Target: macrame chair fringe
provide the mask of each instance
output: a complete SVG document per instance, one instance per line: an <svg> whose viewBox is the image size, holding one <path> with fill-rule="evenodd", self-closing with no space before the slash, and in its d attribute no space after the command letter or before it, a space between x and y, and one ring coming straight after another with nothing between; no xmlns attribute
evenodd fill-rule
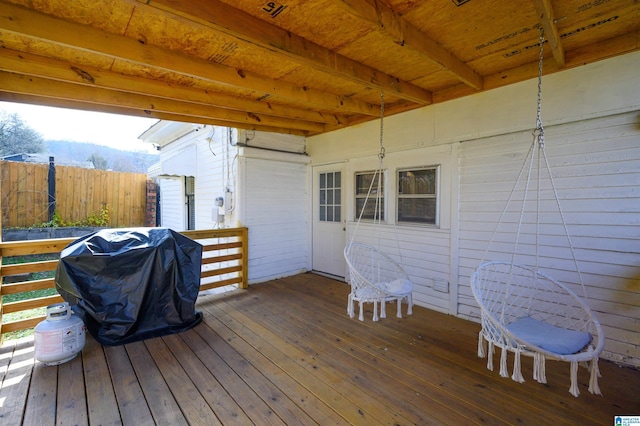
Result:
<svg viewBox="0 0 640 426"><path fill-rule="evenodd" d="M589 391L593 394L602 395L598 383L598 378L601 377L598 365L598 359L597 357L593 359L592 358L589 369L590 371Z"/></svg>
<svg viewBox="0 0 640 426"><path fill-rule="evenodd" d="M502 346L501 350L500 365L500 376L503 377L509 377L509 375L507 367L507 350L505 346Z"/></svg>
<svg viewBox="0 0 640 426"><path fill-rule="evenodd" d="M478 342L478 357L481 358L485 358L486 354L484 344L484 340L482 331L481 331L477 334L479 335Z"/></svg>
<svg viewBox="0 0 640 426"><path fill-rule="evenodd" d="M493 365L494 345L495 344L491 341L488 342L487 368L488 370L493 371L494 368Z"/></svg>
<svg viewBox="0 0 640 426"><path fill-rule="evenodd" d="M535 352L534 355L533 378L539 383L543 384L547 383L546 376L546 371L545 364L546 362L544 354Z"/></svg>
<svg viewBox="0 0 640 426"><path fill-rule="evenodd" d="M521 350L522 349L518 348L514 351L515 356L514 357L514 369L512 377L512 380L521 383L525 381L521 371Z"/></svg>
<svg viewBox="0 0 640 426"><path fill-rule="evenodd" d="M580 393L578 387L577 381L578 363L577 361L573 361L571 362L570 373L570 377L571 383L569 391L574 397L578 397Z"/></svg>

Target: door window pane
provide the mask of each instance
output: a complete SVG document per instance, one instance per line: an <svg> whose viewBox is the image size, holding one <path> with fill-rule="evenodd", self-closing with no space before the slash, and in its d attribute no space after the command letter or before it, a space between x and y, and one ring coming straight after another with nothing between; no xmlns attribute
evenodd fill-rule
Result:
<svg viewBox="0 0 640 426"><path fill-rule="evenodd" d="M341 172L327 172L319 174L319 221L336 222L341 222Z"/></svg>

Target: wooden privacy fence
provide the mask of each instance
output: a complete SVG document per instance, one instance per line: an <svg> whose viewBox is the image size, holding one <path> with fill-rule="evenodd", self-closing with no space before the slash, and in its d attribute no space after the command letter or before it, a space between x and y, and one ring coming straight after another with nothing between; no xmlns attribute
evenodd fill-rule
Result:
<svg viewBox="0 0 640 426"><path fill-rule="evenodd" d="M0 265L0 334L32 328L45 318L42 308L63 301L62 297L57 293L50 295L9 302L4 302L7 296L30 292L55 289L55 278L30 279L32 274L49 272L51 277L59 262L59 254L74 238L59 239L0 242L0 262L3 258L32 255L57 255L54 260L31 261L26 263ZM185 231L181 233L203 245L200 291L236 284L241 288L247 288L248 264L248 229L244 227L212 230ZM22 318L8 321L4 319L5 315L19 313ZM4 283L7 277L17 278L11 283Z"/></svg>
<svg viewBox="0 0 640 426"><path fill-rule="evenodd" d="M146 174L107 171L65 166L55 166L55 209L64 223L80 222L92 216L99 215L104 206L108 206L111 227L129 227L145 225L146 203L146 184L147 178ZM50 221L49 210L50 206L48 184L49 165L44 164L4 161L0 161L2 207L2 226L6 228L11 227L30 227Z"/></svg>

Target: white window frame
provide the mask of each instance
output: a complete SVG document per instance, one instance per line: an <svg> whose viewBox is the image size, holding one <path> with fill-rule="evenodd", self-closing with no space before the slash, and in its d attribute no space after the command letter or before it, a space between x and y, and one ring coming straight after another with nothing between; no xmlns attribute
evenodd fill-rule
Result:
<svg viewBox="0 0 640 426"><path fill-rule="evenodd" d="M408 167L400 168L396 170L396 223L399 225L410 225L432 227L440 227L440 165L432 165L430 166ZM434 170L434 193L401 194L401 173L421 171ZM426 200L435 200L434 221L410 220L402 219L400 211L402 201L407 199Z"/></svg>

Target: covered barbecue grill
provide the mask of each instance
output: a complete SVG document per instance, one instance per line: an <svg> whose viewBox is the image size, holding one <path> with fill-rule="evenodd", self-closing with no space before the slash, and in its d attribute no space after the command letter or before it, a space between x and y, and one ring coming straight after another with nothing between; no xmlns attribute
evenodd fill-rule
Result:
<svg viewBox="0 0 640 426"><path fill-rule="evenodd" d="M106 345L117 345L183 331L197 325L201 320L201 314L195 310L195 302L199 291L202 253L202 245L168 228L133 228L129 229L104 229L88 235L73 242L63 250L56 274L56 287L61 296L72 305L74 310L84 322L91 335L100 343Z"/></svg>

